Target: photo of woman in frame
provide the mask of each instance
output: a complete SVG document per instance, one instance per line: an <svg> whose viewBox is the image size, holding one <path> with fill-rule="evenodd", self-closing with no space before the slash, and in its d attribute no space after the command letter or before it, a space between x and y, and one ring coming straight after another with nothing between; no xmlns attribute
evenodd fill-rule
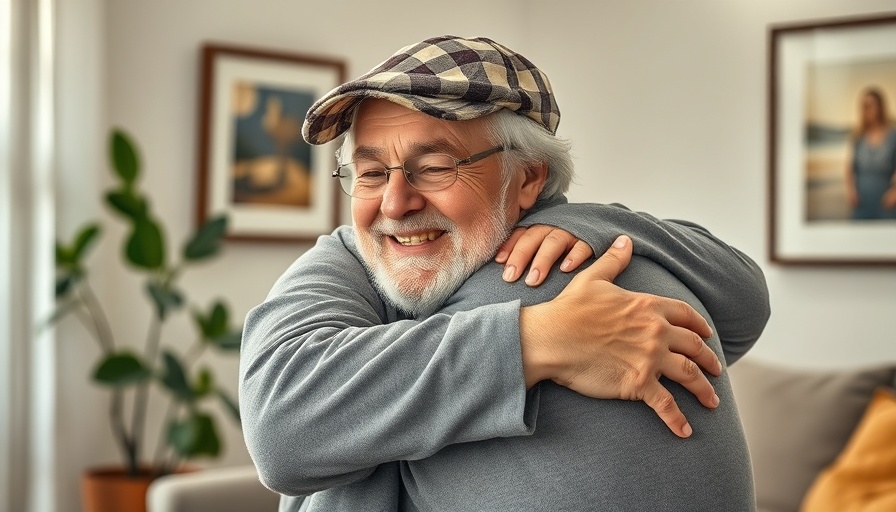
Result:
<svg viewBox="0 0 896 512"><path fill-rule="evenodd" d="M805 120L805 169L806 189L805 220L811 224L821 221L896 221L896 125L889 106L896 97L896 59L881 59L838 62L811 63L807 69Z"/></svg>

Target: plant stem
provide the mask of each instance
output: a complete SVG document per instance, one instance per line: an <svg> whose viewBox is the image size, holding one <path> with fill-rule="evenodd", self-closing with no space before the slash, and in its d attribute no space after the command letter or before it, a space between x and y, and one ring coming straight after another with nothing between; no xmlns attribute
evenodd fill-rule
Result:
<svg viewBox="0 0 896 512"><path fill-rule="evenodd" d="M112 397L110 401L110 419L114 435L125 462L127 473L130 476L137 476L138 462L136 458L135 445L134 439L128 436L124 420L123 407L123 390L115 388L112 392Z"/></svg>
<svg viewBox="0 0 896 512"><path fill-rule="evenodd" d="M135 459L139 460L141 446L145 424L148 401L149 381L139 384L136 391L132 422L132 428L134 447L134 455ZM161 320L157 315L153 315L150 325L146 345L146 351L145 356L146 362L151 368L155 367L160 339Z"/></svg>
<svg viewBox="0 0 896 512"><path fill-rule="evenodd" d="M157 475L161 476L167 473L167 469L164 461L165 451L168 446L167 441L167 428L173 420L177 411L177 402L171 397L166 411L164 421L160 430L160 435L156 449L156 453L153 460L153 469L157 471Z"/></svg>
<svg viewBox="0 0 896 512"><path fill-rule="evenodd" d="M109 410L110 422L114 437L121 451L129 476L137 476L138 464L135 438L129 435L124 421L123 396L124 391L120 389L113 389ZM114 352L114 339L105 313L89 283L85 277L83 284L79 289L79 295L81 302L85 305L95 339L97 340L103 353L108 355ZM82 322L87 323L82 314L78 316Z"/></svg>
<svg viewBox="0 0 896 512"><path fill-rule="evenodd" d="M90 318L94 326L94 331L104 353L109 354L114 351L114 341L108 321L103 309L96 297L86 277L85 277L82 285L79 289L79 294L89 313Z"/></svg>
<svg viewBox="0 0 896 512"><path fill-rule="evenodd" d="M80 307L79 307L73 312L88 333L98 343L100 350L103 354L109 354L109 350L100 335L89 311L86 311ZM84 304L83 299L79 299L80 304Z"/></svg>

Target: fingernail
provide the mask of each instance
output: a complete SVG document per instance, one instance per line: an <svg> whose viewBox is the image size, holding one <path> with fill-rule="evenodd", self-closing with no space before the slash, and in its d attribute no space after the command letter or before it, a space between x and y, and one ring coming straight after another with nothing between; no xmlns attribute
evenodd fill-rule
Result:
<svg viewBox="0 0 896 512"><path fill-rule="evenodd" d="M569 271L569 270L572 265L572 260L568 259L567 259L561 264L560 269L564 271Z"/></svg>
<svg viewBox="0 0 896 512"><path fill-rule="evenodd" d="M516 271L515 266L511 265L507 265L502 275L503 279L508 282L512 282L514 280Z"/></svg>
<svg viewBox="0 0 896 512"><path fill-rule="evenodd" d="M613 244L614 248L620 248L620 249L625 247L627 242L627 237L624 235L622 235L617 238Z"/></svg>
<svg viewBox="0 0 896 512"><path fill-rule="evenodd" d="M532 269L528 274L525 281L527 285L533 285L537 283L540 275L539 269Z"/></svg>
<svg viewBox="0 0 896 512"><path fill-rule="evenodd" d="M720 399L717 394L714 394L714 396L712 400L713 406L713 407L717 407L719 405L720 401Z"/></svg>
<svg viewBox="0 0 896 512"><path fill-rule="evenodd" d="M683 432L685 436L686 437L690 437L693 432L692 427L688 424L690 423L686 423L683 428Z"/></svg>

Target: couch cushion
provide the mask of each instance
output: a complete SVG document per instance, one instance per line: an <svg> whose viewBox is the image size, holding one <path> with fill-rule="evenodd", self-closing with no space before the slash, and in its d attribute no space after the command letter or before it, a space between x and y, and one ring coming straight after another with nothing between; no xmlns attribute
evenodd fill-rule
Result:
<svg viewBox="0 0 896 512"><path fill-rule="evenodd" d="M861 510L865 512L891 512L896 510L896 391L881 388L877 392L844 450L832 466L825 470L812 485L803 504L802 512L840 512L848 510Z"/></svg>
<svg viewBox="0 0 896 512"><path fill-rule="evenodd" d="M806 492L821 470L832 463L845 444L871 399L875 389L892 383L896 377L894 366L846 371L817 371L801 370L745 359L733 366L729 372L752 458L757 504L760 509L777 512L796 512Z"/></svg>

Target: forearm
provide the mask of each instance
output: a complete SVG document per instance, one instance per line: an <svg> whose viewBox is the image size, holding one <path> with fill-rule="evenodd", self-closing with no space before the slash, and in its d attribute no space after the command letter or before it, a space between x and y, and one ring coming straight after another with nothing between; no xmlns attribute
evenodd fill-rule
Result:
<svg viewBox="0 0 896 512"><path fill-rule="evenodd" d="M532 433L531 422L527 423L518 330L519 305L506 303L449 315L436 315L422 321L404 320L383 324L385 313L363 270L352 265L351 254L325 255L312 251L289 270L289 276L281 280L267 300L251 312L246 321L240 371L240 400L246 443L264 481L270 488L289 495L304 494L365 478L379 463L424 458L448 444Z"/></svg>
<svg viewBox="0 0 896 512"><path fill-rule="evenodd" d="M762 332L769 315L768 292L762 272L752 260L739 251L721 241L699 226L682 221L663 221L646 214L636 213L618 205L566 204L540 211L523 219L520 225L548 224L564 229L590 244L596 254L602 254L619 234L628 234L634 241L634 253L659 263L687 286L706 307L718 331L728 364L732 364L750 348Z"/></svg>

